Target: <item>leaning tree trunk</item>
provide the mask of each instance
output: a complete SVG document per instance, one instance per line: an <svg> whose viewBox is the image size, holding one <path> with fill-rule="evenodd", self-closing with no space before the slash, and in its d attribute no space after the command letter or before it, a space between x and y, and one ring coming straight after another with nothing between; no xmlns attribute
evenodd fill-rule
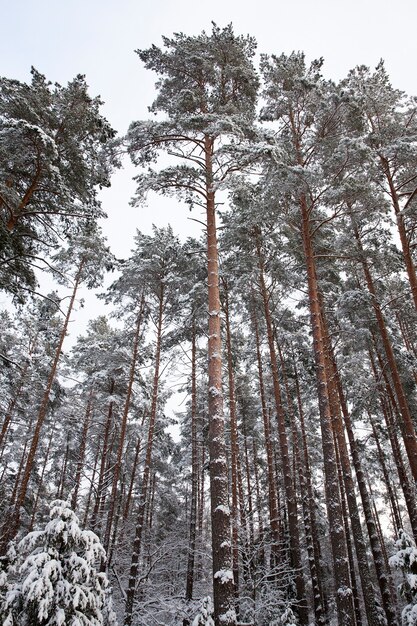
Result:
<svg viewBox="0 0 417 626"><path fill-rule="evenodd" d="M417 190L415 189L401 210L398 192L395 186L391 169L387 158L380 155L380 159L382 166L388 185L393 207L395 212L398 231L403 255L409 282L413 300L416 309L417 311L417 275L411 252L411 243L408 236L405 221L406 210L416 194Z"/></svg>
<svg viewBox="0 0 417 626"><path fill-rule="evenodd" d="M399 536L399 530L403 528L403 524L397 498L395 492L390 475L389 471L386 464L385 456L375 422L370 412L368 410L368 416L377 450L379 463L381 468L388 497L390 504L394 534L394 536Z"/></svg>
<svg viewBox="0 0 417 626"><path fill-rule="evenodd" d="M398 622L391 592L390 580L384 563L381 545L378 537L372 512L371 502L354 432L352 423L343 389L339 372L327 329L326 329L328 352L328 365L334 391L335 402L341 407L337 414L335 424L338 440L341 460L344 472L346 491L349 502L349 508L352 519L352 528L356 546L359 540L358 548L366 567L359 566L359 572L362 579L363 573L367 568L367 562L366 547L363 540L356 499L351 496L355 492L351 473L349 457L346 445L343 425L344 424L348 438L352 460L354 466L372 553L383 605L389 626L396 626ZM369 607L369 596L373 586L369 581L362 580L362 586L364 593L365 605L367 610L372 610L375 618L379 621L377 607ZM371 595L371 603L373 603L374 594ZM368 593L365 589L370 585ZM360 557L357 551L358 562Z"/></svg>
<svg viewBox="0 0 417 626"><path fill-rule="evenodd" d="M149 484L152 460L152 452L158 400L160 360L164 305L164 286L162 282L160 289L155 358L155 367L153 381L152 400L149 423L145 462L142 479L142 483L137 516L136 527L127 589L125 599L125 605L124 626L131 626L133 617L133 609L139 565L139 561L142 545L142 541Z"/></svg>
<svg viewBox="0 0 417 626"><path fill-rule="evenodd" d="M52 386L55 379L63 344L67 331L70 318L73 308L85 261L82 259L78 268L69 305L60 336L42 400L38 413L34 431L20 486L16 500L14 510L10 519L8 530L5 534L0 544L0 554L3 554L7 548L8 541L14 538L19 530L20 516L20 509L25 500L29 481L34 465L35 457L39 441L40 433L46 417Z"/></svg>
<svg viewBox="0 0 417 626"><path fill-rule="evenodd" d="M403 428L402 429L404 443L409 461L412 474L415 484L417 481L417 438L409 406L401 379L396 360L382 311L379 304L373 280L363 248L359 231L352 216L351 218L352 226L368 290L372 297L372 302L377 322L379 332L382 342L391 376L401 415Z"/></svg>
<svg viewBox="0 0 417 626"><path fill-rule="evenodd" d="M322 323L326 346L325 353L326 371L336 445L342 470L341 474L344 484L346 499L350 517L353 538L362 588L366 614L369 626L378 626L380 622L380 607L372 580L368 562L367 545L364 539L358 506L355 493L355 488L345 435L342 417L342 409L344 408L345 423L350 424L347 408L344 402L344 396L334 357L325 315L324 307L322 305ZM393 606L387 576L380 558L381 552L377 537L373 536L375 530L374 525L371 524L370 535L378 578L387 619L390 626L397 626L396 612ZM361 476L359 456L355 454L355 465L357 472L358 485ZM368 493L364 482L360 486L361 495L366 505ZM350 432L351 450L355 450L353 432ZM371 522L371 517L366 520Z"/></svg>
<svg viewBox="0 0 417 626"><path fill-rule="evenodd" d="M302 195L299 202L301 215L303 246L307 273L308 291L311 325L313 336L313 349L316 367L316 372L324 466L326 503L329 522L330 539L332 552L338 619L340 626L353 626L355 622L346 549L346 540L343 525L343 521L332 427L332 417L330 407L326 374L325 347L321 317L321 308L316 273L316 266L311 237L310 211L308 206L306 197Z"/></svg>

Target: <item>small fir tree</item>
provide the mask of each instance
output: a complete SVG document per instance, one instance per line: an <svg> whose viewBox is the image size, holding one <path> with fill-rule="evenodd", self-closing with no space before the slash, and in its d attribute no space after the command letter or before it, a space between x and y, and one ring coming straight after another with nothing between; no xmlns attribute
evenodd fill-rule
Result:
<svg viewBox="0 0 417 626"><path fill-rule="evenodd" d="M399 538L395 544L397 551L389 560L390 566L402 570L404 576L404 580L399 587L400 595L404 597L408 603L404 608L402 612L402 622L403 626L414 626L417 622L417 549L414 540L402 529L399 530Z"/></svg>
<svg viewBox="0 0 417 626"><path fill-rule="evenodd" d="M106 574L98 572L97 566L106 558L105 552L97 536L93 532L81 529L77 518L66 501L56 500L50 504L50 520L43 530L32 532L22 539L18 546L20 557L19 580L9 587L2 608L3 625L13 626L117 626L116 616L113 612L110 591Z"/></svg>
<svg viewBox="0 0 417 626"><path fill-rule="evenodd" d="M213 618L214 612L211 596L207 596L202 599L201 606L198 613L195 617L192 623L192 626L214 626L214 622Z"/></svg>

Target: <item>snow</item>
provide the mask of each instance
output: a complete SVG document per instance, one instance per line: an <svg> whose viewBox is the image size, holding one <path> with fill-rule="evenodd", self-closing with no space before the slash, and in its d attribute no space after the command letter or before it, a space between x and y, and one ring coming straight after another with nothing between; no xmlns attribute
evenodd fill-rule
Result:
<svg viewBox="0 0 417 626"><path fill-rule="evenodd" d="M219 620L221 623L228 624L235 624L236 622L236 614L234 609L229 609L227 612L219 615Z"/></svg>
<svg viewBox="0 0 417 626"><path fill-rule="evenodd" d="M346 586L343 586L338 588L337 593L340 597L347 597L352 595L352 590L351 588Z"/></svg>
<svg viewBox="0 0 417 626"><path fill-rule="evenodd" d="M223 513L226 515L230 515L230 508L226 505L219 505L214 509L214 513L218 511Z"/></svg>
<svg viewBox="0 0 417 626"><path fill-rule="evenodd" d="M214 578L216 579L220 579L221 584L226 584L233 580L233 573L231 569L221 569L216 572L215 571Z"/></svg>

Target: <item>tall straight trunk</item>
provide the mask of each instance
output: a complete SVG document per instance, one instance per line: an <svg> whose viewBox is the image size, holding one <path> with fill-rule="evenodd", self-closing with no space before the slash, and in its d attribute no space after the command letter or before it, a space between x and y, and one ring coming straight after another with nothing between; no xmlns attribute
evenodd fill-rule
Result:
<svg viewBox="0 0 417 626"><path fill-rule="evenodd" d="M125 483L124 480L125 476L123 475L120 480L121 484L120 492L117 496L117 505L115 518L113 527L113 531L110 539L108 551L107 565L107 569L110 569L113 557L117 542L117 537L118 529L121 518L121 512L123 500Z"/></svg>
<svg viewBox="0 0 417 626"><path fill-rule="evenodd" d="M26 459L26 451L29 445L30 435L31 428L33 423L32 419L29 424L28 431L28 436L26 437L16 476L13 489L10 500L10 505L12 508L15 504L18 491L20 483L20 479L23 471ZM7 528L8 519L5 519L6 525Z"/></svg>
<svg viewBox="0 0 417 626"><path fill-rule="evenodd" d="M123 519L125 520L128 518L134 485L135 483L137 467L140 453L141 449L141 439L142 438L138 437L135 450L135 454L130 480L129 487L123 512Z"/></svg>
<svg viewBox="0 0 417 626"><path fill-rule="evenodd" d="M297 433L294 432L294 439L299 450L298 454L301 456L300 448L302 451L302 460L299 461L299 476L304 525L307 551L312 588L315 619L317 625L322 625L328 623L327 612L327 602L322 583L321 555L317 522L315 508L315 501L313 489L309 454L305 429L304 416L297 369L294 362L294 375L296 391L298 414L301 431L301 444L298 442Z"/></svg>
<svg viewBox="0 0 417 626"><path fill-rule="evenodd" d="M235 607L237 619L239 620L239 542L238 529L240 524L238 506L238 463L239 453L238 436L236 404L232 352L229 310L228 287L227 283L223 278L224 296L225 301L224 306L226 338L226 346L228 373L229 395L230 431L231 463L231 494L232 506L231 510L232 526L232 556L235 597Z"/></svg>
<svg viewBox="0 0 417 626"><path fill-rule="evenodd" d="M109 390L110 400L108 406L106 422L105 422L101 457L98 481L96 492L95 504L90 521L90 525L93 530L96 528L99 519L102 516L105 497L105 491L104 487L109 447L109 440L113 418L113 412L114 402L112 398L115 385L115 379L111 377Z"/></svg>
<svg viewBox="0 0 417 626"><path fill-rule="evenodd" d="M38 446L41 430L46 417L52 386L55 379L63 344L67 331L70 318L73 308L85 261L82 259L78 268L69 305L52 364L43 396L38 413L34 431L20 486L16 500L15 507L9 522L9 530L0 544L0 554L3 554L7 547L7 543L16 536L19 529L20 517L20 509L24 503L26 496L29 481L34 465L35 457Z"/></svg>
<svg viewBox="0 0 417 626"><path fill-rule="evenodd" d="M191 349L191 472L191 496L190 513L189 536L185 598L188 602L192 600L195 574L195 559L197 524L198 492L198 452L197 429L197 402L196 379L196 335L195 320L193 319L192 326ZM183 622L183 626L188 626L190 622L188 618L184 618Z"/></svg>
<svg viewBox="0 0 417 626"><path fill-rule="evenodd" d="M304 253L307 272L308 291L311 325L313 336L313 349L316 367L317 382L324 467L326 503L329 522L330 539L332 551L333 567L336 591L336 600L338 619L340 626L353 626L355 622L346 549L346 540L344 530L335 452L332 429L332 420L326 374L325 348L321 317L321 310L315 260L311 237L310 213L306 198L303 194L299 202L302 225L302 234Z"/></svg>
<svg viewBox="0 0 417 626"><path fill-rule="evenodd" d="M280 384L279 379L276 352L274 343L273 328L269 304L269 299L264 276L264 261L259 234L256 238L256 244L259 274L259 282L263 303L271 367L279 442L286 500L288 511L288 519L290 550L290 563L294 572L297 597L297 611L301 625L308 624L308 612L307 608L304 578L302 568L298 522L297 499L290 461L287 436Z"/></svg>
<svg viewBox="0 0 417 626"><path fill-rule="evenodd" d="M271 426L267 406L265 392L262 359L260 348L260 342L258 324L256 313L253 305L252 310L252 322L255 333L257 358L258 376L261 405L263 421L265 446L267 457L268 485L268 498L269 514L271 531L275 547L275 552L277 555L280 538L279 517L277 501L275 468L274 465L274 456L272 446L272 437Z"/></svg>
<svg viewBox="0 0 417 626"><path fill-rule="evenodd" d="M244 447L245 469L245 473L247 492L248 511L249 537L250 545L253 546L254 542L254 530L253 507L253 496L252 498L253 488L251 482L251 477L252 473L250 460L246 422L246 416L242 411L242 424ZM241 515L242 525L246 527L244 502L243 491L239 485L239 496Z"/></svg>
<svg viewBox="0 0 417 626"><path fill-rule="evenodd" d="M352 226L368 290L372 297L372 303L376 318L379 331L391 376L401 415L403 427L402 429L405 448L407 453L414 482L417 482L417 438L408 402L405 393L398 368L397 363L389 336L384 317L380 306L378 300L374 284L367 260L363 248L359 231L353 218L351 218Z"/></svg>
<svg viewBox="0 0 417 626"><path fill-rule="evenodd" d="M85 507L85 511L84 513L82 527L86 528L89 513L92 494L94 486L98 462L100 451L100 447L101 446L97 445L94 461L93 471L91 476L89 489Z"/></svg>
<svg viewBox="0 0 417 626"><path fill-rule="evenodd" d="M221 353L222 349L221 334L219 282L215 197L213 186L213 139L206 135L205 140L205 149L207 229L208 287L208 307L209 311L208 336L208 374L209 394L208 403L209 425L210 485L212 542L214 613L215 626L236 626L236 615L234 607L234 588L231 547L231 525L228 490L228 476L223 405Z"/></svg>
<svg viewBox="0 0 417 626"><path fill-rule="evenodd" d="M391 169L388 159L381 155L379 155L381 163L389 188L389 192L391 197L392 205L395 211L397 227L400 239L401 245L412 296L416 310L417 310L417 276L411 253L411 243L407 234L405 223L405 210L408 205L409 200L401 210L398 192L395 186ZM414 191L413 196L416 195Z"/></svg>
<svg viewBox="0 0 417 626"><path fill-rule="evenodd" d="M133 617L133 609L141 550L144 527L145 515L149 484L152 461L152 454L154 434L156 420L159 386L159 378L161 347L163 316L165 301L164 300L164 286L162 282L160 287L156 342L155 361L152 395L152 401L149 422L145 461L143 472L141 490L136 523L135 536L133 547L125 604L124 626L131 626Z"/></svg>
<svg viewBox="0 0 417 626"><path fill-rule="evenodd" d="M110 498L110 502L103 544L106 551L109 545L111 530L117 497L118 484L125 442L128 415L131 403L133 386L138 353L139 340L145 305L144 293L142 293L139 306L139 309L136 321L128 383L123 412L121 422L119 439L113 473L112 488Z"/></svg>
<svg viewBox="0 0 417 626"><path fill-rule="evenodd" d="M62 499L64 491L67 468L69 458L70 446L69 442L70 438L68 433L67 435L67 439L63 461L61 471L60 479L57 491L57 498Z"/></svg>
<svg viewBox="0 0 417 626"><path fill-rule="evenodd" d="M290 392L285 362L280 345L276 341L280 360L281 368L286 396L292 436L293 445L294 467L294 472L299 478L299 483L303 513L305 532L305 537L309 558L310 572L312 580L313 596L313 600L316 619L318 624L325 623L326 619L323 609L323 605L322 601L323 595L320 581L318 577L319 570L316 566L314 559L314 550L311 532L311 526L308 505L307 488L305 475L300 453L299 439L295 419L294 408L292 402L292 396Z"/></svg>
<svg viewBox="0 0 417 626"><path fill-rule="evenodd" d="M51 428L50 434L44 460L42 465L42 469L41 474L39 479L39 483L35 499L33 504L32 513L29 525L28 532L32 532L36 514L39 500L41 492L43 485L44 477L47 465L49 460L49 456L53 438L55 432L56 418L55 418Z"/></svg>
<svg viewBox="0 0 417 626"><path fill-rule="evenodd" d="M84 467L84 460L86 448L88 431L90 425L93 397L93 387L91 387L87 404L83 426L77 464L71 501L71 508L75 511L77 507L78 493L80 487L82 474Z"/></svg>
<svg viewBox="0 0 417 626"><path fill-rule="evenodd" d="M356 626L362 626L362 619L358 585L357 584L353 552L352 537L349 521L349 517L345 486L340 458L336 433L334 433L334 439L336 458L338 469L338 473L343 520L346 539L346 544L352 591L356 621ZM365 593L363 593L363 598L365 601Z"/></svg>

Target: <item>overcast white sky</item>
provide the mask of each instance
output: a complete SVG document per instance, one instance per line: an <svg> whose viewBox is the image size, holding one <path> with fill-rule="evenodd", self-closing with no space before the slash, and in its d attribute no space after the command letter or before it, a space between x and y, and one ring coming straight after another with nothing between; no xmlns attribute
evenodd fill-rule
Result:
<svg viewBox="0 0 417 626"><path fill-rule="evenodd" d="M17 0L13 2L2 0L2 33L0 39L0 73L4 76L29 82L31 64L46 75L49 80L65 83L79 73L86 74L92 96L100 94L105 103L103 111L111 124L123 134L132 120L147 118L147 106L152 102L155 76L141 67L141 62L133 50L161 43L161 35L169 36L174 32L197 34L204 29L210 31L212 19L221 27L232 21L236 32L256 36L259 52L276 53L304 50L308 60L321 56L325 58L324 75L337 80L356 64L376 65L381 57L385 59L393 84L411 94L417 94L416 51L417 3L413 0L349 0L295 0L288 2L269 0L211 0L204 2L189 0ZM113 249L118 256L127 256L136 226L148 233L153 222L160 226L170 221L176 232L199 232L187 209L159 199L148 208L134 209L127 204L135 189L131 179L133 172L131 168L114 176L113 187L102 194L103 207L110 214L105 229Z"/></svg>

